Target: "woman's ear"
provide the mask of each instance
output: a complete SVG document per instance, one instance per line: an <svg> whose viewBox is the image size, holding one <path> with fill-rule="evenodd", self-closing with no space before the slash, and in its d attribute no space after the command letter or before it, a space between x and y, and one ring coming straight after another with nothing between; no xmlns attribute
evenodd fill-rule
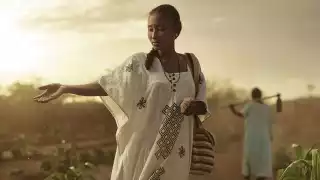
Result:
<svg viewBox="0 0 320 180"><path fill-rule="evenodd" d="M177 39L179 35L179 33L176 33L175 35L175 39Z"/></svg>

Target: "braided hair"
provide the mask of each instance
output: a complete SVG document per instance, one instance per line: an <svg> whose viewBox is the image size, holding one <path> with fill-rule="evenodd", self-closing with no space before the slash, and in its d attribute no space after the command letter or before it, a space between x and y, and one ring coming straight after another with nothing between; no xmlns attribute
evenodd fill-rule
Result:
<svg viewBox="0 0 320 180"><path fill-rule="evenodd" d="M175 7L171 5L167 4L163 4L156 7L149 12L149 15L158 14L163 16L169 20L170 20L173 22L173 26L174 24L176 31L178 37L180 33L182 28L182 24L181 22L179 13ZM147 70L149 70L153 64L154 58L155 57L159 56L158 51L152 48L150 52L147 54L147 58L145 62L145 66Z"/></svg>

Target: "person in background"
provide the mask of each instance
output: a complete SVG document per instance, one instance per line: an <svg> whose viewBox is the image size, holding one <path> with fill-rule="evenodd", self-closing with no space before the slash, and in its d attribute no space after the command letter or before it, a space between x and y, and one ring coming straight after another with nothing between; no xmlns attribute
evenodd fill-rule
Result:
<svg viewBox="0 0 320 180"><path fill-rule="evenodd" d="M237 116L245 119L245 129L243 149L243 154L242 173L246 179L250 179L252 175L258 180L265 180L273 177L272 166L272 124L274 117L273 112L271 107L270 107L262 101L262 91L258 88L253 88L251 93L252 101L246 104L240 112L236 110L233 104L229 105L231 112Z"/></svg>

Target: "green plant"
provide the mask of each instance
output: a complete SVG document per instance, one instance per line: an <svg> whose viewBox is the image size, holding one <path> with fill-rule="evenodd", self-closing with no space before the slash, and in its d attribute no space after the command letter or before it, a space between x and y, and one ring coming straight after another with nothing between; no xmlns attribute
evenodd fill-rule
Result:
<svg viewBox="0 0 320 180"><path fill-rule="evenodd" d="M303 149L300 145L294 144L293 143L292 147L294 151L294 158L293 162L289 164L286 168L278 170L278 178L276 179L283 180L320 180L320 150L313 147L316 147L314 146L307 150Z"/></svg>

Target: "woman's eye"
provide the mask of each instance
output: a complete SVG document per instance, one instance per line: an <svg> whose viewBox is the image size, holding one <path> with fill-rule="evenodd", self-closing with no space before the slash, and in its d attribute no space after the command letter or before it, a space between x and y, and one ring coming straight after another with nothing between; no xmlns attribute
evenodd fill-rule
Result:
<svg viewBox="0 0 320 180"><path fill-rule="evenodd" d="M165 31L165 28L158 28L158 31Z"/></svg>

